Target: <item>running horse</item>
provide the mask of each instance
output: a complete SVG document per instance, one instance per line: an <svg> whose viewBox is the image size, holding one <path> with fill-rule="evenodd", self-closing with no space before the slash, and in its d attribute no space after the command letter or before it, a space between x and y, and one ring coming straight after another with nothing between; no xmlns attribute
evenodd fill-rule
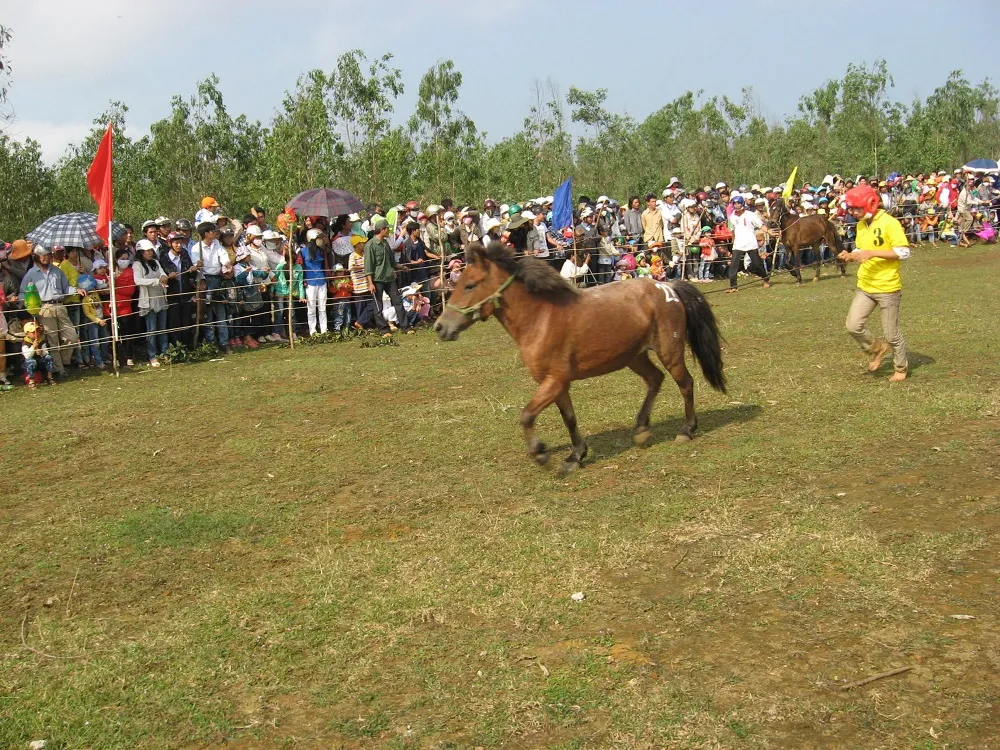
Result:
<svg viewBox="0 0 1000 750"><path fill-rule="evenodd" d="M770 211L769 227L780 231L780 240L789 251L791 258L790 272L796 278L797 284L802 284L801 265L801 251L806 248L813 248L817 258L814 282L819 281L822 263L819 253L820 242L824 239L836 258L843 248L837 229L824 215L813 215L799 217L791 211L782 199L773 202ZM837 260L842 277L846 275L846 265L843 261Z"/></svg>
<svg viewBox="0 0 1000 750"><path fill-rule="evenodd" d="M647 278L578 290L540 259L519 255L497 242L486 247L475 242L466 251L467 264L445 309L433 327L442 341L452 341L473 323L495 317L515 340L523 362L539 387L519 416L529 454L541 466L549 460L546 447L535 434L534 427L538 414L555 402L569 432L573 448L562 467L564 473L580 467L589 449L578 429L570 392L571 383L628 367L642 378L648 388L631 433L635 444L644 445L651 436L650 418L653 405L665 374L651 361L648 352L652 350L676 382L684 399L685 420L675 441L689 442L697 427L692 376L686 367L684 353L686 338L710 386L724 393L726 386L717 324L711 308L700 292L688 282L659 283ZM594 335L594 320L606 322L601 334Z"/></svg>

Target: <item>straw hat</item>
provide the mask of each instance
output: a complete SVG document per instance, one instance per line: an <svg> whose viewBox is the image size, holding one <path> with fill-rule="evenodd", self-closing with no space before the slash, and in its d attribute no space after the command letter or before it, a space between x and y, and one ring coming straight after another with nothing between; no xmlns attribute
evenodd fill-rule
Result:
<svg viewBox="0 0 1000 750"><path fill-rule="evenodd" d="M12 260L21 260L29 257L32 252L28 242L24 239L18 239L13 242L9 258Z"/></svg>

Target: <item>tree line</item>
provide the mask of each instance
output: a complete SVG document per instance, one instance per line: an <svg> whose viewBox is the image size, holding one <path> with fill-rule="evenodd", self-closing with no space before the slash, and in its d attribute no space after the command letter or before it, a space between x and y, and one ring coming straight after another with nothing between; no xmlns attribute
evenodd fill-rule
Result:
<svg viewBox="0 0 1000 750"><path fill-rule="evenodd" d="M552 81L533 85L532 104L519 132L493 142L459 107L463 76L450 59L434 64L420 80L416 107L404 125L393 125L393 112L405 85L389 54L372 59L357 49L341 55L332 71L312 70L300 77L268 124L228 112L215 75L205 78L190 97L173 96L169 115L151 126L149 134L134 140L126 134L128 106L115 101L95 119L92 133L50 167L42 161L39 143L0 136L0 236L10 241L57 212L94 209L84 177L107 122L115 122L114 158L116 219L134 224L155 215L190 216L205 193L237 212L261 204L273 216L293 194L313 186L345 188L367 201L391 205L411 199L429 203L451 195L457 204L480 203L486 198L519 199L549 193L568 176L574 177L574 192L626 196L660 189L674 174L690 186L716 182L778 183L798 164L800 177L817 181L826 173L884 175L890 171L915 172L954 167L976 157L996 158L1000 147L1000 96L987 79L975 86L956 70L925 99L905 104L890 98L893 80L884 60L868 65L849 64L844 75L801 97L796 112L779 123L765 118L751 88L743 89L741 101L689 90L640 121L606 108L607 89L587 90L571 86L564 97ZM575 138L567 131L567 121L580 124L585 134Z"/></svg>

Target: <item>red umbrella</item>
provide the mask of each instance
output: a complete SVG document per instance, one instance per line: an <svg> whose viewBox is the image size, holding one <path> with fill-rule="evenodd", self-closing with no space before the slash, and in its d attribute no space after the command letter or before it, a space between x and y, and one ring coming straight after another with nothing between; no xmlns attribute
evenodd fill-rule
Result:
<svg viewBox="0 0 1000 750"><path fill-rule="evenodd" d="M305 191L299 194L288 203L288 207L293 208L299 214L305 216L323 216L331 218L364 210L364 205L358 197L347 191L324 188L318 188Z"/></svg>

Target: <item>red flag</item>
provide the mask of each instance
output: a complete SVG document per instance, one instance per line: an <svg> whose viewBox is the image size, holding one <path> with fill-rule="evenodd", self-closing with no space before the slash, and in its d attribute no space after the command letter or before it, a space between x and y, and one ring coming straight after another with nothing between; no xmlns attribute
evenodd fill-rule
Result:
<svg viewBox="0 0 1000 750"><path fill-rule="evenodd" d="M99 206L96 232L110 247L111 243L110 232L110 223L113 212L112 165L112 124L109 123L105 134L101 141L94 159L87 173L87 183L89 191L92 197Z"/></svg>

